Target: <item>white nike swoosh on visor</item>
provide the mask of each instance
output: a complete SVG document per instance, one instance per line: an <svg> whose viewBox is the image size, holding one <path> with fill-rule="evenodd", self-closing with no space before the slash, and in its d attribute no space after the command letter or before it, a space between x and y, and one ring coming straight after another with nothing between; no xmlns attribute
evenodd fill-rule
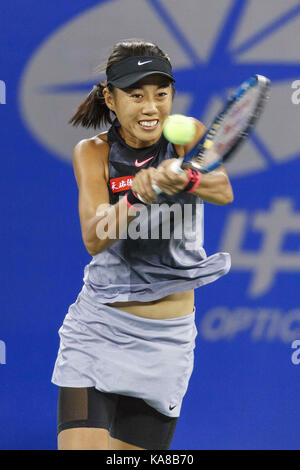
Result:
<svg viewBox="0 0 300 470"><path fill-rule="evenodd" d="M144 65L144 64L152 62L152 60L147 61L143 62L138 61L138 65L141 66L139 65Z"/></svg>

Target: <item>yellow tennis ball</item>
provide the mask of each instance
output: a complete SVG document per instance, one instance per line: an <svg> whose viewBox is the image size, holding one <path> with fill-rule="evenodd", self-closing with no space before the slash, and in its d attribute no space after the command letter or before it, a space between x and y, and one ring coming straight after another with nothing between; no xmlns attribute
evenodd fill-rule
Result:
<svg viewBox="0 0 300 470"><path fill-rule="evenodd" d="M184 145L192 141L194 137L196 132L196 128L193 119L189 117L179 114L175 114L169 116L166 120L163 127L163 133L167 140L175 144L180 145Z"/></svg>

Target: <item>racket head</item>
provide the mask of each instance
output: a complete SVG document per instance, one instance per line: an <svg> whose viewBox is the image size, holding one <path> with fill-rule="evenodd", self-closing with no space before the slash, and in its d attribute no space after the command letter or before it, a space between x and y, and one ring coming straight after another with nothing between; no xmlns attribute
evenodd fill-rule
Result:
<svg viewBox="0 0 300 470"><path fill-rule="evenodd" d="M207 173L215 169L229 159L248 135L260 116L267 100L269 96L270 80L262 75L254 75L244 82L228 100L221 112L218 114L205 134L200 141L184 158L182 165L183 168L194 167L203 173Z"/></svg>

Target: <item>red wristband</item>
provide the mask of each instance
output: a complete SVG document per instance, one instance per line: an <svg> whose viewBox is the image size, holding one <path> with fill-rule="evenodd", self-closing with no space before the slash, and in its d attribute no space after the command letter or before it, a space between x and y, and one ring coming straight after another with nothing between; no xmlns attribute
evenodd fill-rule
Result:
<svg viewBox="0 0 300 470"><path fill-rule="evenodd" d="M135 207L130 203L129 203L127 195L129 194L127 192L124 197L126 203L128 207L132 207L134 210L138 210L139 209Z"/></svg>
<svg viewBox="0 0 300 470"><path fill-rule="evenodd" d="M188 174L187 181L184 187L183 191L190 193L196 189L200 182L202 177L202 173L198 170L194 168L188 168Z"/></svg>
<svg viewBox="0 0 300 470"><path fill-rule="evenodd" d="M126 203L129 207L131 207L135 210L142 210L138 207L135 207L135 204L140 204L144 206L148 205L147 204L141 201L135 193L131 190L130 190L124 195Z"/></svg>

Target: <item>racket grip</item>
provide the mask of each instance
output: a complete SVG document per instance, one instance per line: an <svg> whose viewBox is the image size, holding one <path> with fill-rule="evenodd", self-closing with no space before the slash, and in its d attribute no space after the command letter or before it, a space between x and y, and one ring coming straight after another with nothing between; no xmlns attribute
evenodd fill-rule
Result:
<svg viewBox="0 0 300 470"><path fill-rule="evenodd" d="M145 204L145 202L141 196L137 193L136 194L137 196L140 201Z"/></svg>
<svg viewBox="0 0 300 470"><path fill-rule="evenodd" d="M181 167L181 166L183 159L181 156L180 158L179 158L171 164L170 168L174 173L179 174L184 172L184 171ZM156 184L152 184L152 187L156 194L160 194L162 191Z"/></svg>
<svg viewBox="0 0 300 470"><path fill-rule="evenodd" d="M171 164L170 168L174 173L179 174L184 172L185 170L184 171L181 167L181 165L183 161L183 157L179 157L178 159ZM162 191L156 184L152 184L152 187L158 196ZM140 195L137 194L138 198L143 202L144 202Z"/></svg>
<svg viewBox="0 0 300 470"><path fill-rule="evenodd" d="M156 184L152 184L152 188L158 196L162 191ZM137 195L138 197L141 202L145 202L144 201L140 195L138 193Z"/></svg>
<svg viewBox="0 0 300 470"><path fill-rule="evenodd" d="M185 170L181 167L183 161L183 157L179 157L178 159L171 164L170 168L173 172L177 174L184 173Z"/></svg>

